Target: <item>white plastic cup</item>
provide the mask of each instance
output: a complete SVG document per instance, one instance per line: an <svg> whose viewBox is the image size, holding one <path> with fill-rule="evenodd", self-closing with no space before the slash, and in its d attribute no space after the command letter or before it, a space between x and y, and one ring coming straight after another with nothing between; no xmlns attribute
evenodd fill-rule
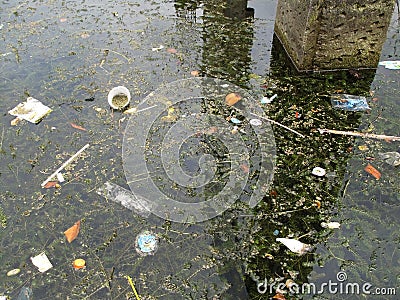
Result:
<svg viewBox="0 0 400 300"><path fill-rule="evenodd" d="M126 87L122 86L118 86L111 89L108 95L108 102L110 106L114 109L120 110L124 108L130 103L131 97L130 92ZM120 105L115 105L117 104L113 103L113 98L118 95L123 95L127 97L127 101L124 103Z"/></svg>

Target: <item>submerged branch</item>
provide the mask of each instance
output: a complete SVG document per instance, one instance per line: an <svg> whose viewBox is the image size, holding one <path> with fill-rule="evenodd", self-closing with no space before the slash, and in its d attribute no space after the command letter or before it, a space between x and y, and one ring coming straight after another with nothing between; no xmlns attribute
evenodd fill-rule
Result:
<svg viewBox="0 0 400 300"><path fill-rule="evenodd" d="M252 115L257 117L268 121L272 123L282 127L283 128L292 132L302 137L303 138L305 138L306 137L302 134L282 124L278 122L268 118L260 116L254 113L249 113Z"/></svg>

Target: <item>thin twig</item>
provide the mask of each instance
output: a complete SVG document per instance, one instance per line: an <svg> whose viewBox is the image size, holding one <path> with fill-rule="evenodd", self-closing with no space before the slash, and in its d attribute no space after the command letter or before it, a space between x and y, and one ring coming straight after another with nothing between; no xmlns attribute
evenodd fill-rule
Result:
<svg viewBox="0 0 400 300"><path fill-rule="evenodd" d="M318 128L318 130L321 134L326 133L336 134L339 135L356 136L366 138L380 139L385 140L396 141L400 141L400 137L394 136L381 135L368 133L359 132L341 131L337 130L325 129Z"/></svg>
<svg viewBox="0 0 400 300"><path fill-rule="evenodd" d="M303 138L305 138L306 137L302 134L284 125L280 123L265 117L260 116L254 113L249 112L251 113L250 114L259 118L263 119L280 126L287 130L288 130L302 137Z"/></svg>
<svg viewBox="0 0 400 300"><path fill-rule="evenodd" d="M89 147L89 144L86 144L85 146L81 148L81 149L65 162L53 173L40 185L43 187L54 177L60 172L67 166L77 157L87 148Z"/></svg>
<svg viewBox="0 0 400 300"><path fill-rule="evenodd" d="M114 50L108 49L94 48L92 49L101 50L108 50L108 51L118 55L122 57L127 60L128 63L132 62L131 61L131 59L130 59L121 53L118 52Z"/></svg>
<svg viewBox="0 0 400 300"><path fill-rule="evenodd" d="M4 136L4 133L5 129L3 124L1 139L0 144L0 151L2 149Z"/></svg>

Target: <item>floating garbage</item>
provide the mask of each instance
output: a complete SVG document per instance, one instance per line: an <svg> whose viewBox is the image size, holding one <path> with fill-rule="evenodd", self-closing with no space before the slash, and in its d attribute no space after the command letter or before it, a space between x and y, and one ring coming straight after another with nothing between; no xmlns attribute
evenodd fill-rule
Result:
<svg viewBox="0 0 400 300"><path fill-rule="evenodd" d="M273 96L269 98L265 96L261 99L261 103L264 104L268 104L272 103L272 102L277 96L277 94L274 94Z"/></svg>
<svg viewBox="0 0 400 300"><path fill-rule="evenodd" d="M141 216L147 218L150 214L151 204L145 199L138 196L134 194L129 190L125 189L120 186L110 182L106 182L103 187L97 190L98 194L114 202L118 203Z"/></svg>
<svg viewBox="0 0 400 300"><path fill-rule="evenodd" d="M298 254L302 255L311 250L312 248L310 245L306 244L303 243L295 239L281 238L276 238L276 242L277 241L282 243L293 252Z"/></svg>
<svg viewBox="0 0 400 300"><path fill-rule="evenodd" d="M229 93L227 96L226 94L225 101L228 106L232 106L242 99L242 97L237 93Z"/></svg>
<svg viewBox="0 0 400 300"><path fill-rule="evenodd" d="M374 177L378 180L381 178L381 173L374 167L370 164L368 162L368 164L364 169L365 171Z"/></svg>
<svg viewBox="0 0 400 300"><path fill-rule="evenodd" d="M70 243L79 235L81 221L79 219L78 221L74 223L74 225L67 229L64 233L69 244Z"/></svg>
<svg viewBox="0 0 400 300"><path fill-rule="evenodd" d="M321 222L321 226L324 228L335 229L339 229L341 225L339 222Z"/></svg>
<svg viewBox="0 0 400 300"><path fill-rule="evenodd" d="M333 107L336 108L349 111L363 111L371 109L368 105L366 98L362 96L357 96L345 94L335 94L331 95L331 102Z"/></svg>
<svg viewBox="0 0 400 300"><path fill-rule="evenodd" d="M33 264L37 267L38 267L39 271L43 273L44 272L45 272L51 268L53 267L53 266L44 252L42 252L42 253L34 257L31 257L31 260Z"/></svg>
<svg viewBox="0 0 400 300"><path fill-rule="evenodd" d="M385 153L378 153L378 158L383 160L388 164L395 167L400 165L400 153L398 152L387 152Z"/></svg>
<svg viewBox="0 0 400 300"><path fill-rule="evenodd" d="M377 134L367 133L361 132L341 131L340 130L324 129L318 128L318 130L321 134L328 133L340 135L357 136L365 138L369 138L378 139L389 141L400 141L400 137L396 136L392 136Z"/></svg>
<svg viewBox="0 0 400 300"><path fill-rule="evenodd" d="M400 61L383 61L379 62L379 65L383 66L387 69L396 70L400 69Z"/></svg>
<svg viewBox="0 0 400 300"><path fill-rule="evenodd" d="M32 97L28 97L26 101L17 105L17 106L8 112L10 114L19 118L19 119L23 119L36 124L38 123L53 110L44 105L38 100Z"/></svg>
<svg viewBox="0 0 400 300"><path fill-rule="evenodd" d="M83 147L76 153L65 162L54 172L43 182L42 182L41 186L44 188L46 185L46 184L50 182L52 178L54 178L59 173L66 167L76 158L84 151L89 147L89 144L87 144Z"/></svg>
<svg viewBox="0 0 400 300"><path fill-rule="evenodd" d="M85 267L86 265L86 263L84 259L82 259L78 258L80 259L75 259L73 262L73 266L75 270L81 269Z"/></svg>
<svg viewBox="0 0 400 300"><path fill-rule="evenodd" d="M29 287L23 286L25 287L22 287L19 294L17 298L17 300L30 300L33 293L32 289Z"/></svg>
<svg viewBox="0 0 400 300"><path fill-rule="evenodd" d="M252 119L248 122L252 125L255 126L260 126L262 125L262 121L258 119Z"/></svg>
<svg viewBox="0 0 400 300"><path fill-rule="evenodd" d="M56 176L59 183L63 183L65 180L62 173L58 172Z"/></svg>
<svg viewBox="0 0 400 300"><path fill-rule="evenodd" d="M7 276L9 277L14 276L20 273L21 270L18 268L14 269L13 269L7 272Z"/></svg>
<svg viewBox="0 0 400 300"><path fill-rule="evenodd" d="M234 126L232 130L231 131L232 134L236 134L238 131L239 127L238 126Z"/></svg>
<svg viewBox="0 0 400 300"><path fill-rule="evenodd" d="M326 172L326 170L320 167L314 167L312 171L312 174L316 176L322 177L325 176Z"/></svg>
<svg viewBox="0 0 400 300"><path fill-rule="evenodd" d="M235 124L239 124L242 122L238 119L233 117L229 119L231 120L230 121Z"/></svg>
<svg viewBox="0 0 400 300"><path fill-rule="evenodd" d="M136 251L141 255L143 256L150 255L154 255L158 248L158 240L156 236L152 232L148 231L144 231L138 235L135 242Z"/></svg>
<svg viewBox="0 0 400 300"><path fill-rule="evenodd" d="M159 47L154 47L153 46L152 51L158 51L163 49L165 47L163 45L159 45Z"/></svg>
<svg viewBox="0 0 400 300"><path fill-rule="evenodd" d="M114 109L120 110L124 108L129 104L131 99L131 95L129 91L126 87L122 86L117 86L110 90L110 91L108 95L108 102L110 106Z"/></svg>

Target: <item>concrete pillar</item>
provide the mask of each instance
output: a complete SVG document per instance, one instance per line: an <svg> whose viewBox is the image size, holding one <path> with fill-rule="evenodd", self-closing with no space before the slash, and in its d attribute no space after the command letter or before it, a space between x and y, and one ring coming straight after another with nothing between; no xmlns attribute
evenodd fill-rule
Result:
<svg viewBox="0 0 400 300"><path fill-rule="evenodd" d="M379 60L381 49L386 38L386 34L394 8L395 0L279 0L275 24L275 32L284 47L294 63L299 70L327 70L357 68L376 68Z"/></svg>

